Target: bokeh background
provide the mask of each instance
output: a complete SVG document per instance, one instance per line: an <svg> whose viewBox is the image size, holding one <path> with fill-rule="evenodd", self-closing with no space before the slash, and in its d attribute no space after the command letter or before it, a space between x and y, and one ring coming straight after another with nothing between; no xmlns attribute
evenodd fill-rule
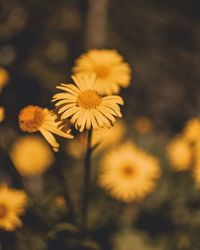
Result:
<svg viewBox="0 0 200 250"><path fill-rule="evenodd" d="M171 169L165 155L165 146L173 135L179 133L188 119L199 116L200 104L200 73L199 69L200 43L200 16L197 0L175 0L163 1L153 0L149 1L139 0L64 0L51 1L43 0L28 0L24 1L10 0L0 0L0 66L7 70L9 77L9 82L2 91L0 98L0 103L5 109L5 120L0 125L0 144L8 152L17 138L23 135L18 126L18 114L21 108L30 104L52 108L50 100L55 91L55 86L61 82L69 82L72 67L76 58L82 53L91 48L101 48L116 49L132 67L132 79L130 87L121 91L125 104L122 110L126 127L125 138L132 138L141 147L157 156L160 160L163 174L159 181L157 190L142 202L126 206L119 202L111 200L95 183L93 187L90 217L90 231L93 239L85 246L76 246L76 239L71 228L59 228L49 240L46 234L66 217L64 205L59 209L55 199L60 193L61 187L55 177L53 167L46 172L43 177L23 180L36 201L24 217L24 228L12 233L0 232L0 241L3 249L38 250L53 249L93 249L140 250L163 249L198 250L200 246L199 234L200 226L200 211L199 192L195 187L191 177L186 173L174 173ZM82 175L81 157L75 159L68 153L65 140L60 139L61 149L57 157L62 165L66 166L65 171L68 176L70 188L75 201L78 207L81 184L79 181ZM145 117L151 125L145 134L133 126L138 117ZM7 169L8 159L3 156L0 165L2 176L7 176ZM75 247L71 248L66 244L72 241ZM98 165L98 156L94 162Z"/></svg>

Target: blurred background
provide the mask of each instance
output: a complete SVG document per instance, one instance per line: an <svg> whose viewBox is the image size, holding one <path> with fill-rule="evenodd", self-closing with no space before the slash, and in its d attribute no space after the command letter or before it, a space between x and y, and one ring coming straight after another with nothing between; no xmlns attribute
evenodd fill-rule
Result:
<svg viewBox="0 0 200 250"><path fill-rule="evenodd" d="M157 156L160 160L163 174L159 181L157 190L141 202L126 206L119 202L111 200L95 183L93 187L90 217L90 224L91 242L86 242L84 246L76 246L76 238L73 233L73 228L62 228L61 221L68 216L65 212L67 205L62 197L60 183L56 180L53 167L46 171L44 175L36 178L25 178L24 184L36 201L26 214L24 220L24 227L13 233L0 232L1 249L39 250L52 249L73 249L138 250L164 249L196 250L200 249L200 241L198 233L200 229L200 205L199 192L195 187L191 176L186 173L175 173L170 167L165 155L165 147L171 138L182 130L187 120L199 116L200 106L200 72L199 68L200 44L200 15L197 0L173 0L163 1L153 0L149 1L139 0L59 0L55 1L39 0L0 0L0 67L7 71L7 85L1 90L0 103L5 109L5 119L0 125L0 145L8 154L18 137L25 135L18 128L18 113L25 106L30 104L53 108L50 101L57 85L62 82L69 82L75 59L81 54L92 48L116 49L132 67L132 79L130 87L121 91L125 104L123 109L125 129L124 138L132 138L140 147ZM74 156L73 145L69 145L62 139L58 139L61 143L61 149L58 155L59 161L65 168L73 198L78 207L79 201L79 194L81 185L78 181L81 177L82 172L81 165L82 149ZM2 154L0 165L2 180L7 176L7 166L9 159ZM57 231L50 232L51 237L47 238L47 233L58 224ZM52 166L57 162L52 158ZM142 123L136 123L142 117ZM94 161L98 163L100 155ZM96 177L96 165L93 173Z"/></svg>

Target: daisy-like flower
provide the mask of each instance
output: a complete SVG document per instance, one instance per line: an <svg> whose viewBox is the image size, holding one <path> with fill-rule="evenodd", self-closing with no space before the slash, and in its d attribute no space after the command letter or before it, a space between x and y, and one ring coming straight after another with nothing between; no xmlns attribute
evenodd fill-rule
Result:
<svg viewBox="0 0 200 250"><path fill-rule="evenodd" d="M121 87L128 87L130 82L131 70L128 63L124 62L123 57L116 52L118 51L112 50L108 50L104 49L102 50L92 49L78 58L75 63L75 67L73 69L74 74L85 73L90 74L95 73L97 77L96 86L96 90L101 94L105 94L109 95L119 93Z"/></svg>
<svg viewBox="0 0 200 250"><path fill-rule="evenodd" d="M12 146L10 154L13 162L17 170L21 175L26 176L37 176L42 174L52 165L54 161L54 157L51 149L45 140L44 140L40 137L30 135L32 136L27 135L29 136L24 136L19 138Z"/></svg>
<svg viewBox="0 0 200 250"><path fill-rule="evenodd" d="M21 215L24 213L24 209L27 202L27 197L25 192L23 191L8 188L6 185L0 185L0 228L5 230L8 231L14 231L17 227L21 227L22 223L19 217Z"/></svg>
<svg viewBox="0 0 200 250"><path fill-rule="evenodd" d="M105 127L109 128L113 125L115 121L115 117L122 117L120 110L119 104L123 106L123 100L120 96L114 95L102 97L97 91L95 87L95 82L96 78L94 74L90 75L82 75L72 76L73 79L76 85L72 84L62 84L56 88L63 90L65 92L54 95L53 99L58 110L58 114L61 114L61 121L70 118L71 123L75 124L75 128L83 132L84 128L88 129L92 128L97 129L100 127Z"/></svg>
<svg viewBox="0 0 200 250"><path fill-rule="evenodd" d="M57 117L53 112L48 110L48 109L37 106L29 105L24 108L20 111L19 118L19 125L22 131L31 133L39 131L45 138L53 148L53 150L57 152L59 148L59 144L58 143L53 135L53 133L65 138L69 139L74 137L70 134L70 132L69 128L68 130L64 132L63 129L63 125L61 121L57 121Z"/></svg>
<svg viewBox="0 0 200 250"><path fill-rule="evenodd" d="M129 143L125 143L127 144L122 145L117 148L110 151L103 159L102 163L100 176L99 180L100 184L104 189L108 190L113 197L117 199L121 200L125 202L131 202L138 199L142 199L145 195L153 191L155 187L155 181L160 175L160 170L158 160L154 157L146 153L140 149L136 147L136 145Z"/></svg>

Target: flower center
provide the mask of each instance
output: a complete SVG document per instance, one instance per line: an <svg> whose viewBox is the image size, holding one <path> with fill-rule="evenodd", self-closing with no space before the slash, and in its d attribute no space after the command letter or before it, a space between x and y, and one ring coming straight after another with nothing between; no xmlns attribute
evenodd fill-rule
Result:
<svg viewBox="0 0 200 250"><path fill-rule="evenodd" d="M125 166L124 166L122 170L123 175L126 177L133 177L131 176L135 175L136 171L135 170L132 166L127 166L129 165Z"/></svg>
<svg viewBox="0 0 200 250"><path fill-rule="evenodd" d="M4 204L0 204L0 219L4 218L6 216L7 212L7 208Z"/></svg>
<svg viewBox="0 0 200 250"><path fill-rule="evenodd" d="M101 101L101 97L98 95L96 91L92 90L85 90L87 91L83 91L77 98L77 105L87 109L94 108L100 105Z"/></svg>
<svg viewBox="0 0 200 250"><path fill-rule="evenodd" d="M33 106L31 105L22 109L19 115L19 123L21 130L23 130L25 132L34 132L38 131L39 127L40 127L44 120L44 110L41 108L37 106Z"/></svg>
<svg viewBox="0 0 200 250"><path fill-rule="evenodd" d="M108 76L110 72L109 67L105 65L99 65L95 67L95 72L97 76L97 78L104 78Z"/></svg>

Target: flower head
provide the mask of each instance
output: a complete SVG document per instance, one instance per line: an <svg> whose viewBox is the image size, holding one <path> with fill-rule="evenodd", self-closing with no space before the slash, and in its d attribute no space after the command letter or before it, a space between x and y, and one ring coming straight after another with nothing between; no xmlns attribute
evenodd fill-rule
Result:
<svg viewBox="0 0 200 250"><path fill-rule="evenodd" d="M0 185L0 228L1 228L7 231L12 231L16 229L18 227L22 226L22 223L19 217L21 215L24 213L24 209L27 202L27 197L24 191L20 191L15 189L11 189L9 188L5 185Z"/></svg>
<svg viewBox="0 0 200 250"><path fill-rule="evenodd" d="M192 159L192 151L190 146L185 138L181 136L177 136L176 138L171 141L167 147L167 155L172 164L172 166L175 170L180 171L189 169L191 165Z"/></svg>
<svg viewBox="0 0 200 250"><path fill-rule="evenodd" d="M54 160L54 158L51 150L47 143L42 139L40 137L32 136L26 136L19 138L13 145L10 152L12 160L16 168L21 175L26 176L31 176L40 175L51 166Z"/></svg>
<svg viewBox="0 0 200 250"><path fill-rule="evenodd" d="M62 84L56 88L63 90L65 92L54 95L53 99L58 110L58 114L61 114L61 121L70 118L71 123L75 124L75 128L83 132L84 128L89 129L92 127L97 130L100 127L111 127L115 121L115 117L122 117L120 110L119 105L123 105L123 101L121 97L115 95L103 97L96 91L95 84L95 75L77 75L76 77L72 76L73 79L76 85L72 84Z"/></svg>
<svg viewBox="0 0 200 250"><path fill-rule="evenodd" d="M22 131L32 133L38 131L42 132L41 133L53 148L55 152L59 150L59 145L52 134L53 133L65 138L69 139L74 137L70 134L70 129L63 133L63 125L61 121L56 121L57 119L56 115L51 111L45 108L45 109L42 108L38 106L29 105L24 108L20 111L19 118L19 125Z"/></svg>
<svg viewBox="0 0 200 250"><path fill-rule="evenodd" d="M123 57L116 52L118 51L112 50L107 50L105 49L101 50L93 49L79 57L76 61L76 64L73 70L75 74L84 73L90 74L95 73L97 77L96 85L95 87L99 94L107 94L109 95L119 93L120 87L128 87L130 80L131 70L128 64L123 61Z"/></svg>
<svg viewBox="0 0 200 250"><path fill-rule="evenodd" d="M148 193L152 192L155 187L155 181L160 175L160 171L159 164L156 158L144 152L133 144L128 143L123 145L122 145L117 148L110 151L103 159L99 182L102 187L110 192L111 195L115 198L121 200L125 202L131 202L131 201L143 198Z"/></svg>

